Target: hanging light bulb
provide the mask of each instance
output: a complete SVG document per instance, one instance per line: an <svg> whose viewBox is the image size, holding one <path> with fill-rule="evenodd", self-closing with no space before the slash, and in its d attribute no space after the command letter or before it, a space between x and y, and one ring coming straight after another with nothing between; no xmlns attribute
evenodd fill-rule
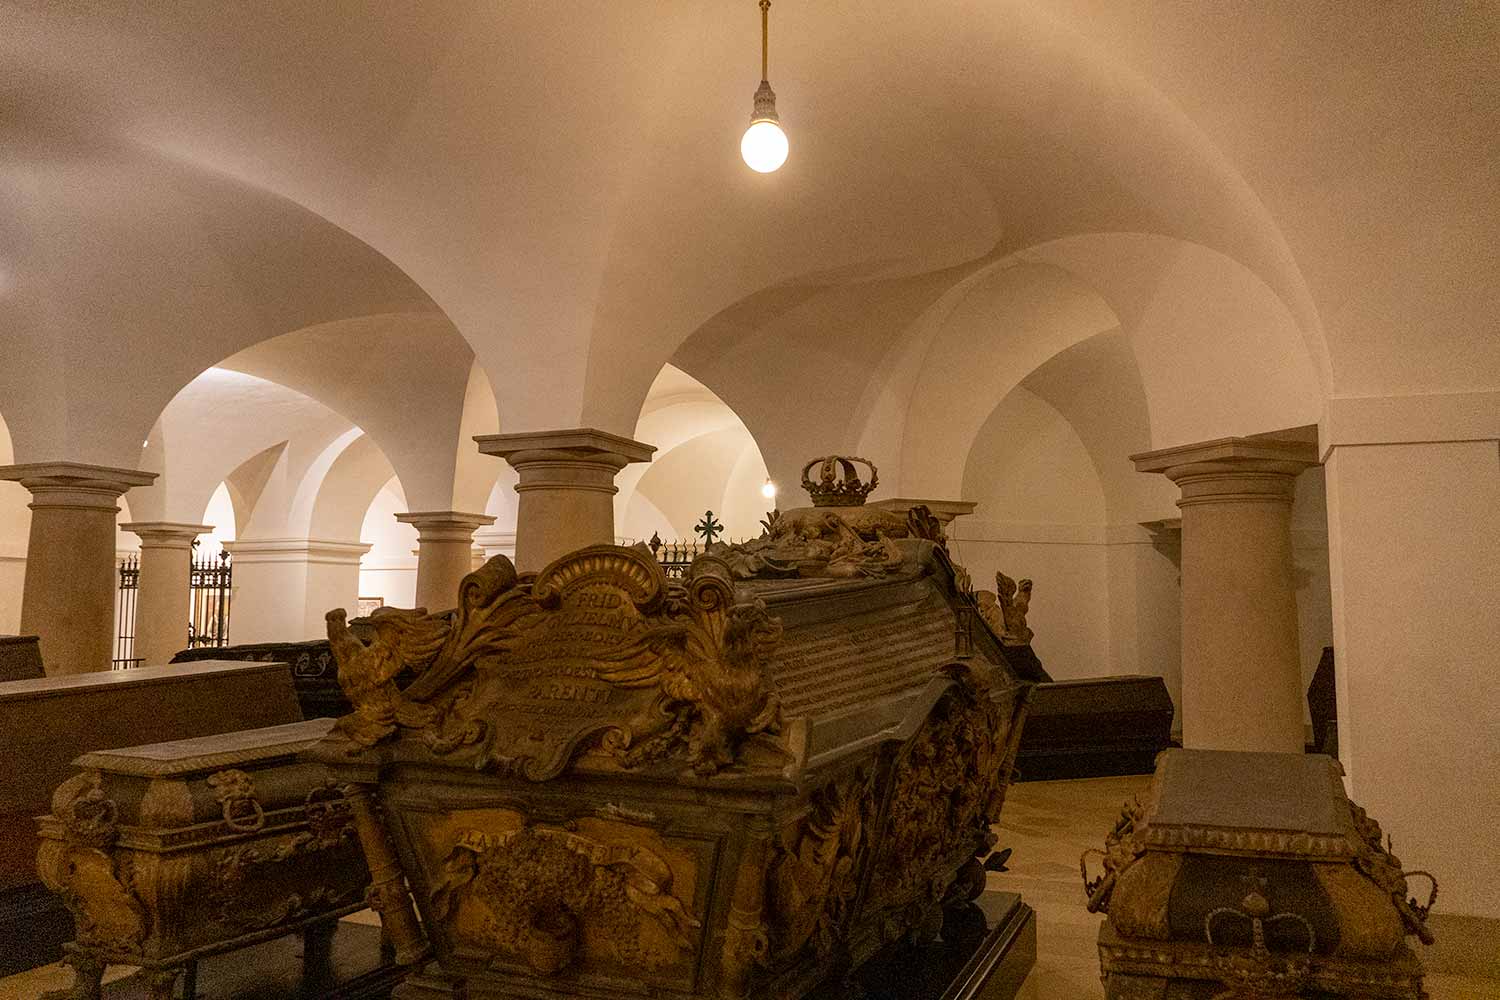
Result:
<svg viewBox="0 0 1500 1000"><path fill-rule="evenodd" d="M787 158L789 147L787 138L780 125L775 106L775 95L768 81L768 16L771 0L758 0L762 16L762 78L754 96L754 107L750 125L741 140L741 154L747 165L761 173L773 172L782 166Z"/></svg>
<svg viewBox="0 0 1500 1000"><path fill-rule="evenodd" d="M762 496L767 499L774 499L777 494L777 489L774 483L771 479L767 478L761 489Z"/></svg>

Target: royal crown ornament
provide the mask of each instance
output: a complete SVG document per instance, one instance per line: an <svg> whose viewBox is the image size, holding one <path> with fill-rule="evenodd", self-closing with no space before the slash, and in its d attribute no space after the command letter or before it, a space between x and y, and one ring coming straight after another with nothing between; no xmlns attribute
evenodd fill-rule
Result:
<svg viewBox="0 0 1500 1000"><path fill-rule="evenodd" d="M867 459L834 455L813 459L805 465L802 471L802 486L809 494L815 507L843 507L864 505L866 497L878 487L878 471L875 465ZM857 473L855 462L865 466L869 472L869 483L863 482ZM820 467L816 482L808 476L815 466Z"/></svg>

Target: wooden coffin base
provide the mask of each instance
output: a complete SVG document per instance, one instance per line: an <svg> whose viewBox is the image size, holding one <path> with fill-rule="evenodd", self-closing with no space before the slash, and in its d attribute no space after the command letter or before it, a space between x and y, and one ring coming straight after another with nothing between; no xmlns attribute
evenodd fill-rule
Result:
<svg viewBox="0 0 1500 1000"><path fill-rule="evenodd" d="M1017 894L987 891L965 910L955 914L940 939L924 947L896 946L880 953L838 983L826 985L807 996L804 1000L1013 1000L1036 960L1036 914ZM485 991L482 985L454 983L433 966L412 976L394 990L394 1000L514 1000L518 997L562 996L541 990L523 995Z"/></svg>

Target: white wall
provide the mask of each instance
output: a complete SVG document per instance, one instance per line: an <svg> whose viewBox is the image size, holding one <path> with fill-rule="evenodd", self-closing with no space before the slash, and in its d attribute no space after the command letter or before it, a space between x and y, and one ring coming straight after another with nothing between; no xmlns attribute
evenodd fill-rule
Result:
<svg viewBox="0 0 1500 1000"><path fill-rule="evenodd" d="M361 559L359 578L359 594L361 598L380 597L388 607L414 607L417 558L413 553L418 548L418 533L413 525L396 521L394 514L408 511L399 481L392 479L377 495L366 511L360 531L360 540L372 546Z"/></svg>

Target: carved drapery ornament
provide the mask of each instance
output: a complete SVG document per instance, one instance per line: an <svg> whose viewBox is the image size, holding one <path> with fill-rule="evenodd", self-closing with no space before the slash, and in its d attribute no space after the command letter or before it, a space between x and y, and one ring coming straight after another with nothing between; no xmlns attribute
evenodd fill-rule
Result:
<svg viewBox="0 0 1500 1000"><path fill-rule="evenodd" d="M780 638L781 626L758 601L736 604L730 568L718 557L699 558L683 582L669 582L648 549L594 546L557 560L531 582L521 582L508 558L497 555L461 584L458 609L447 617L404 612L374 619L375 637L367 644L349 630L340 611L327 615L330 641L340 667L340 681L356 710L338 724L357 749L378 743L401 729L417 730L434 755L470 755L476 767L543 782L558 775L582 752L631 769L679 757L699 773L710 774L732 763L746 738L778 729L780 705L766 673L767 656ZM405 670L419 675L403 692L394 681Z"/></svg>

